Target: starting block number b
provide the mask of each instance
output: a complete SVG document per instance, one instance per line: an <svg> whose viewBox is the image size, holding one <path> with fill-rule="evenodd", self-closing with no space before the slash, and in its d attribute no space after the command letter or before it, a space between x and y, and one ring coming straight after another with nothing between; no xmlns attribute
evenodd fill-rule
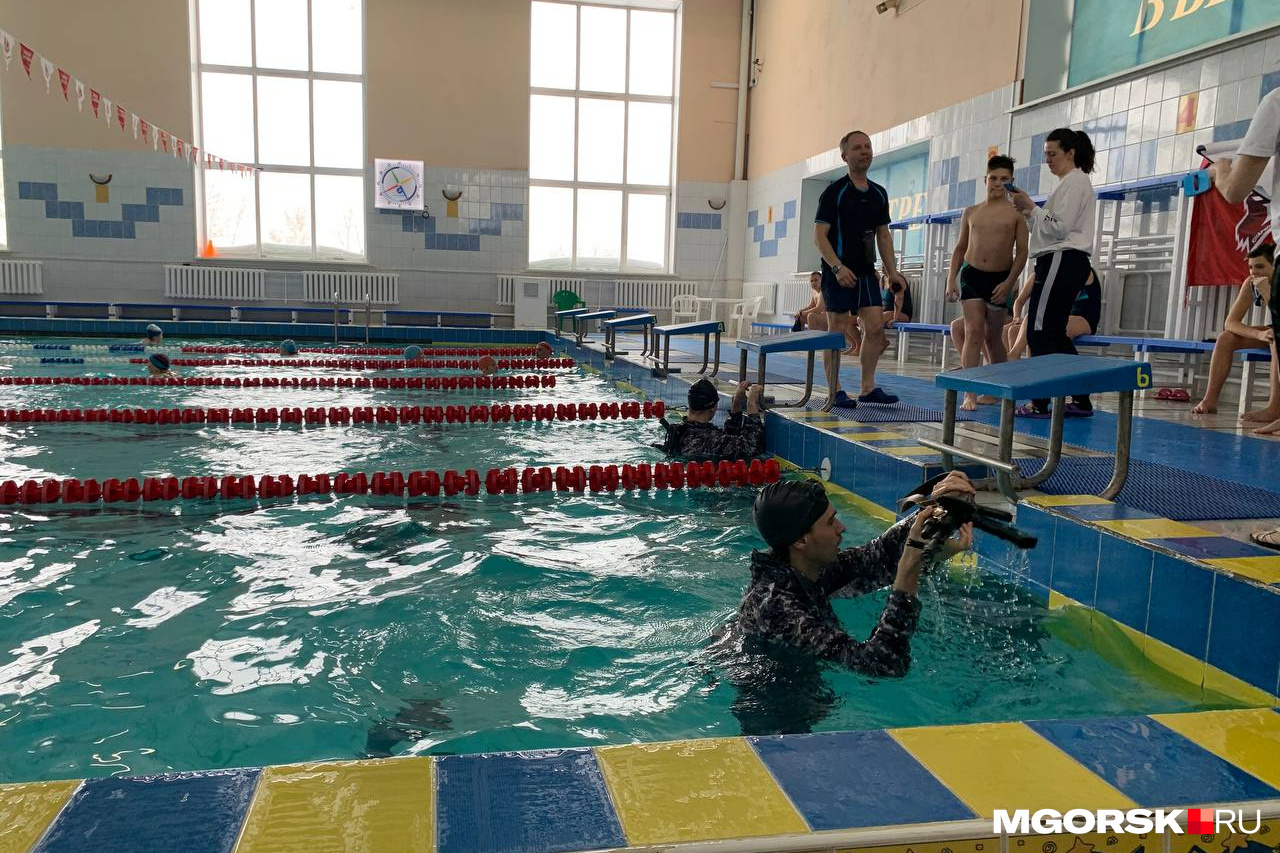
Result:
<svg viewBox="0 0 1280 853"><path fill-rule="evenodd" d="M1137 367L1137 389L1146 389L1151 385L1152 379L1151 371L1149 365L1142 364Z"/></svg>

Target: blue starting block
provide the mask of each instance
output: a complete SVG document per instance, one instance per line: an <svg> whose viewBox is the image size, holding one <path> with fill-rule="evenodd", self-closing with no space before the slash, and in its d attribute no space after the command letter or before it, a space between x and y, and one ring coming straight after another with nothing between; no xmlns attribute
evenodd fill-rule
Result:
<svg viewBox="0 0 1280 853"><path fill-rule="evenodd" d="M653 348L650 356L656 362L653 370L654 376L663 377L672 372L670 365L670 337L677 336L702 335L704 344L703 362L697 373L705 373L710 359L710 343L713 335L715 344L714 359L714 366L708 376L715 376L719 369L721 342L724 326L722 321L710 320L660 326L654 326L652 330ZM663 339L663 353L660 361L657 355L658 338Z"/></svg>
<svg viewBox="0 0 1280 853"><path fill-rule="evenodd" d="M626 354L617 350L617 329L634 328L639 328L643 336L644 346L640 357L648 356L650 352L650 329L656 324L656 315L649 313L642 313L616 318L603 320L601 324L605 337L605 356L607 360L612 360L617 354Z"/></svg>
<svg viewBox="0 0 1280 853"><path fill-rule="evenodd" d="M843 333L822 331L804 331L737 341L740 350L739 365L739 382L747 379L747 362L749 352L757 352L757 383L763 387L765 383L767 355L771 353L798 352L807 352L806 381L803 396L795 402L785 404L780 408L802 407L807 403L812 393L815 356L818 351L830 351L834 369L828 372L828 396L822 411L830 411L834 405L837 386L834 380L838 376L840 351L846 345Z"/></svg>
<svg viewBox="0 0 1280 853"><path fill-rule="evenodd" d="M571 319L583 313L587 313L590 309L583 307L570 309L558 310L554 313L557 319L556 328L557 339L559 336L562 322L566 319Z"/></svg>
<svg viewBox="0 0 1280 853"><path fill-rule="evenodd" d="M571 319L577 345L581 345L589 327L590 321L594 320L603 321L616 317L616 311L611 309L587 311L573 315Z"/></svg>
<svg viewBox="0 0 1280 853"><path fill-rule="evenodd" d="M1051 477L1061 458L1066 395L1119 392L1120 398L1116 443L1115 466L1111 480L1100 496L1111 501L1119 494L1126 480L1129 460L1134 392L1149 387L1153 378L1149 363L1124 361L1108 358L1062 354L1050 355L939 374L934 383L945 390L942 441L919 439L920 443L943 452L943 467L953 468L955 455L990 467L996 472L995 483L1005 497L1016 504L1018 488L1033 488ZM1021 477L1013 462L1013 441L1016 400L1051 397L1052 409L1048 455L1041 470L1029 477ZM995 459L957 447L954 442L958 392L968 392L1000 398L1001 404L998 455Z"/></svg>

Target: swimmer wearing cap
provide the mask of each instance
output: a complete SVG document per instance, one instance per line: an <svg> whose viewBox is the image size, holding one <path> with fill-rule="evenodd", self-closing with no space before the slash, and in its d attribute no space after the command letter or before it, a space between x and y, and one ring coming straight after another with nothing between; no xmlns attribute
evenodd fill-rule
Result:
<svg viewBox="0 0 1280 853"><path fill-rule="evenodd" d="M408 345L403 352L403 356L406 361L413 361L422 358L423 353L422 348L416 345Z"/></svg>
<svg viewBox="0 0 1280 853"><path fill-rule="evenodd" d="M170 357L163 353L153 353L148 356L147 365L147 369L150 376L155 377L172 375Z"/></svg>
<svg viewBox="0 0 1280 853"><path fill-rule="evenodd" d="M152 323L147 325L145 332L146 336L142 339L141 343L152 345L162 343L164 335L162 329L157 325Z"/></svg>
<svg viewBox="0 0 1280 853"><path fill-rule="evenodd" d="M279 354L283 356L290 357L296 356L299 351L299 346L294 340L290 339L283 340L279 347Z"/></svg>
<svg viewBox="0 0 1280 853"><path fill-rule="evenodd" d="M888 531L863 545L841 550L840 542L844 529L820 482L809 480L782 480L762 488L754 505L754 523L771 550L752 553L752 580L740 606L736 624L743 634L769 640L824 660L831 660L864 675L902 678L911 664L910 639L916 627L921 606L917 597L919 576L924 568L923 524L938 510L932 505L892 526ZM892 589L878 623L866 641L856 640L846 632L830 603L831 597L850 597L871 592L891 584ZM933 489L932 499L943 495L972 496L975 490L963 472L952 472ZM937 557L943 560L972 547L972 525L964 525L956 538L942 544Z"/></svg>
<svg viewBox="0 0 1280 853"><path fill-rule="evenodd" d="M661 445L654 445L670 456L712 461L749 459L764 453L765 429L761 409L762 386L740 382L732 401L730 412L723 429L712 423L719 403L719 392L713 383L704 377L690 387L688 394L688 413L678 424L672 425L663 418L661 422L666 432L666 441Z"/></svg>

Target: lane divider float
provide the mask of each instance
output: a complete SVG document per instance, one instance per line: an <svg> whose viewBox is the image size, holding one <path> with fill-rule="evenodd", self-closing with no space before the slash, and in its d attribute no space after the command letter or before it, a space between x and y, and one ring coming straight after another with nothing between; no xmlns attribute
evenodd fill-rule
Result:
<svg viewBox="0 0 1280 853"><path fill-rule="evenodd" d="M556 387L557 377L549 374L499 376L470 375L447 377L143 377L112 377L10 376L0 377L0 386L34 386L57 385L98 386L204 387L250 388L280 388L306 390L351 389L390 389L463 391L550 388Z"/></svg>
<svg viewBox="0 0 1280 853"><path fill-rule="evenodd" d="M382 424L463 424L614 420L661 418L666 410L663 401L628 402L495 405L406 406L258 407L91 409L0 409L0 423L119 423L157 425L201 424L305 424L309 425Z"/></svg>
<svg viewBox="0 0 1280 853"><path fill-rule="evenodd" d="M575 494L658 489L755 487L778 480L781 475L777 459L768 460L640 464L541 467L490 469L482 478L477 470L352 473L309 475L246 475L130 478L86 479L7 480L0 484L0 505L83 504L190 499L243 499L319 495L367 494L416 497L433 496L478 495L482 488L488 495L547 492Z"/></svg>

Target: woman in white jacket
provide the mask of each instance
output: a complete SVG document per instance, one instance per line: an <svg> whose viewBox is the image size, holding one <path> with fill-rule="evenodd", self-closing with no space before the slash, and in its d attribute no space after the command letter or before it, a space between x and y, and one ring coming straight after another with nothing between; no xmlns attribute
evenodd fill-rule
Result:
<svg viewBox="0 0 1280 853"><path fill-rule="evenodd" d="M1053 353L1077 354L1077 350L1066 331L1073 304L1090 275L1090 259L1095 233L1096 195L1088 175L1094 170L1095 152L1087 133L1059 127L1047 135L1043 150L1046 164L1060 182L1043 207L1038 207L1023 190L1012 191L1012 202L1028 221L1030 255L1034 258L1035 280L1029 302L1027 340L1032 357ZM1093 413L1088 395L1076 395L1066 407L1067 416L1088 416ZM1049 417L1048 399L1041 399L1019 408L1018 414L1031 417Z"/></svg>

